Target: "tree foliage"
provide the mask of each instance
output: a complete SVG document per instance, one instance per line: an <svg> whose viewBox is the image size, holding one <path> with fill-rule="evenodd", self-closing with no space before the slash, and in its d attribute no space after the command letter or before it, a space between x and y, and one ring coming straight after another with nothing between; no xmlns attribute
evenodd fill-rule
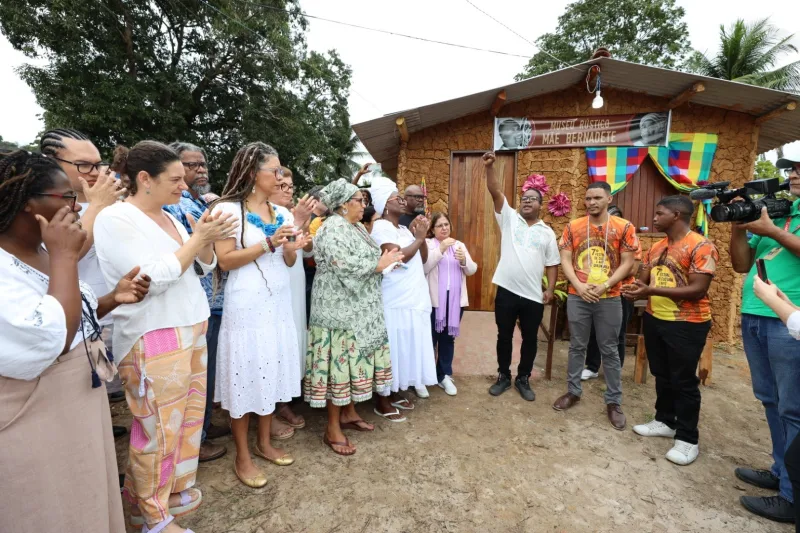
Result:
<svg viewBox="0 0 800 533"><path fill-rule="evenodd" d="M46 127L73 127L86 132L107 155L116 143L132 144L143 139L190 141L205 148L209 154L212 179L219 188L235 152L247 142L258 140L272 144L280 152L282 163L293 169L301 187L342 176L353 147L347 105L351 72L334 51L323 54L307 51L304 33L308 24L300 13L299 0L144 0L59 0L12 0L0 2L0 28L14 47L30 57L46 57L47 66L24 65L19 71L43 108Z"/></svg>
<svg viewBox="0 0 800 533"><path fill-rule="evenodd" d="M690 50L687 24L683 21L685 10L675 5L675 0L579 0L568 5L559 19L556 32L543 34L535 42L539 51L531 58L524 71L515 77L518 81L589 60L594 51L600 47L608 48L614 58L637 63L670 68L680 65Z"/></svg>
<svg viewBox="0 0 800 533"><path fill-rule="evenodd" d="M31 151L38 151L38 144L33 143L26 145L21 145L15 142L9 141L4 140L2 136L0 136L0 151L12 151L20 149Z"/></svg>
<svg viewBox="0 0 800 533"><path fill-rule="evenodd" d="M715 56L708 56L696 50L687 62L686 69L702 75L780 90L800 92L800 60L795 60L781 67L775 68L786 55L797 54L798 50L792 43L794 35L781 36L780 31L766 19L759 20L750 25L739 19L728 28L720 25L720 48Z"/></svg>
<svg viewBox="0 0 800 533"><path fill-rule="evenodd" d="M766 179L775 178L784 179L780 171L771 161L764 159L758 159L755 164L754 179Z"/></svg>

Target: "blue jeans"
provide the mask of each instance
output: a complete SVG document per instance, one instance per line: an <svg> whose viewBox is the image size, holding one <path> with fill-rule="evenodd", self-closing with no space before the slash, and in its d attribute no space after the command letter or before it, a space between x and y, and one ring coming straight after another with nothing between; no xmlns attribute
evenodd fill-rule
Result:
<svg viewBox="0 0 800 533"><path fill-rule="evenodd" d="M216 367L216 359L218 339L222 315L211 314L209 318L206 337L207 345L207 396L202 433L201 442L205 442L207 437L207 432L211 425L212 415L214 402L213 399L215 387Z"/></svg>
<svg viewBox="0 0 800 533"><path fill-rule="evenodd" d="M435 352L438 344L438 353L436 367L438 381L440 384L446 375L452 376L452 364L454 357L454 347L455 337L448 334L446 326L442 332L436 332L435 322L437 309L433 307L431 315L433 347ZM446 325L449 321L449 308L446 312ZM460 308L460 316L463 318L464 308Z"/></svg>
<svg viewBox="0 0 800 533"><path fill-rule="evenodd" d="M800 342L791 337L786 326L776 318L742 314L742 334L745 351L750 369L753 388L755 396L764 406L773 446L772 453L773 458L772 473L780 479L780 495L790 502L794 501L791 483L784 462L784 456L789 446L800 431L800 349Z"/></svg>

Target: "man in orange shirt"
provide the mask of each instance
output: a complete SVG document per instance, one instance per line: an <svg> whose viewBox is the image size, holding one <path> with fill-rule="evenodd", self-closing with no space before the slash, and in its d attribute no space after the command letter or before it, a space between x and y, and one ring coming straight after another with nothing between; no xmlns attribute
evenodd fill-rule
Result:
<svg viewBox="0 0 800 533"><path fill-rule="evenodd" d="M719 257L715 246L703 236L691 230L690 221L695 207L686 196L667 196L659 202L655 211L654 226L656 230L667 234L666 238L654 244L645 256L639 280L623 288L625 296L632 299L649 299L644 320L644 335L650 370L655 377L657 398L655 420L634 427L634 432L642 436L675 438L674 447L665 455L668 460L679 465L688 465L698 457L698 424L701 401L697 368L711 325L711 309L707 292L715 272Z"/></svg>
<svg viewBox="0 0 800 533"><path fill-rule="evenodd" d="M633 225L626 220L609 215L608 208L612 198L609 184L595 181L588 186L585 197L585 204L588 215L572 221L565 228L559 244L562 268L570 286L567 307L570 335L568 367L568 392L557 399L553 406L554 410L567 410L580 401L582 392L581 379L591 328L595 328L597 343L600 349L606 383L605 400L609 422L616 430L623 430L627 422L621 408L621 367L618 349L618 336L622 321L622 307L620 299L621 282L631 273L639 243Z"/></svg>

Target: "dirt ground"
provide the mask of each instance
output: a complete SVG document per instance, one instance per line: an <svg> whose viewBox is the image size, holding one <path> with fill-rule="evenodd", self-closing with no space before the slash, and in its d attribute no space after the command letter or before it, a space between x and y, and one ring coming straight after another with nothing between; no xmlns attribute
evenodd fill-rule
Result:
<svg viewBox="0 0 800 533"><path fill-rule="evenodd" d="M454 399L432 386L429 400L420 400L406 423L379 422L374 434L348 432L359 451L351 458L339 457L321 444L325 411L299 407L309 425L284 445L297 459L294 465L283 468L255 459L271 481L264 489L252 490L239 483L233 471L233 444L229 437L218 440L230 449L223 459L200 465L197 484L205 496L201 508L179 521L197 533L274 533L278 532L339 533L394 532L724 532L728 533L791 532L793 526L777 524L751 516L737 502L742 494L771 495L737 481L733 470L738 465L770 466L769 436L761 404L753 398L744 354L715 352L712 386L702 388L701 455L691 467L676 467L664 459L670 440L640 438L630 430L631 425L652 419L654 399L652 376L643 387L632 384L632 365L626 364L623 407L630 425L625 432L615 431L606 420L602 398L603 378L585 384L583 401L569 412L559 414L550 405L565 389L566 344L558 343L552 382L537 379L534 386L538 398L532 403L524 402L513 388L497 399L486 394L493 377L456 377L459 393ZM114 424L131 425L124 403L114 405ZM370 405L360 405L359 412L369 421L378 422ZM125 464L127 437L117 440L120 464Z"/></svg>

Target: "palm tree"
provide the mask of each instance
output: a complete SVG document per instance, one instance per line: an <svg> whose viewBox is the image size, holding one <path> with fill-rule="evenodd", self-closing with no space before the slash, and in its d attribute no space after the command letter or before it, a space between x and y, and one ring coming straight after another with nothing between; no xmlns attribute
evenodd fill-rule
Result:
<svg viewBox="0 0 800 533"><path fill-rule="evenodd" d="M774 68L786 54L795 54L799 51L791 42L795 35L781 37L779 28L769 23L769 19L763 19L747 25L742 19L738 19L730 28L720 27L721 48L712 58L696 50L686 64L688 70L707 76L749 84L777 90L800 92L800 60L795 60L781 67Z"/></svg>

